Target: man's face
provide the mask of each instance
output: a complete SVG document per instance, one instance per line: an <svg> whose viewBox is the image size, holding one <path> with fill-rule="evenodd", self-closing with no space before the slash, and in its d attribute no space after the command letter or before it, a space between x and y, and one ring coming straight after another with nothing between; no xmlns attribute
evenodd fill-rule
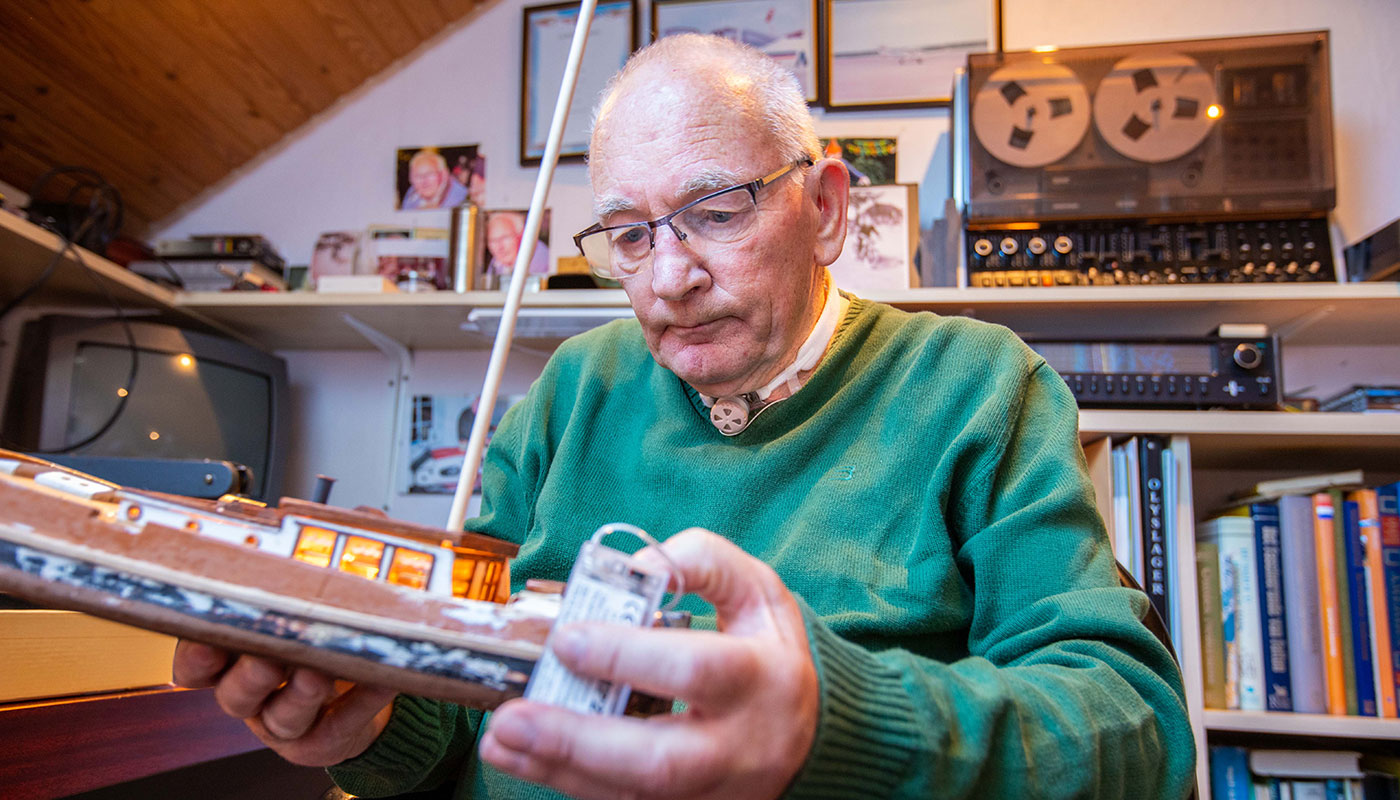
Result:
<svg viewBox="0 0 1400 800"><path fill-rule="evenodd" d="M493 258L498 264L513 264L517 254L521 238L521 230L509 216L491 216L488 223L487 240L487 247Z"/></svg>
<svg viewBox="0 0 1400 800"><path fill-rule="evenodd" d="M698 250L665 227L657 228L651 266L622 281L655 360L703 393L719 396L760 388L792 361L815 321L822 295L823 272L814 259L815 213L806 198L801 169L758 191L758 226L742 241ZM602 217L604 225L654 219L716 189L758 178L785 166L759 123L719 102L700 80L686 86L664 76L657 80L635 80L606 117L593 143L590 168L596 205L603 209L623 207ZM730 174L718 185L695 188L716 173Z"/></svg>
<svg viewBox="0 0 1400 800"><path fill-rule="evenodd" d="M419 196L426 200L434 199L448 178L448 174L431 161L426 160L415 163L411 166L409 180Z"/></svg>

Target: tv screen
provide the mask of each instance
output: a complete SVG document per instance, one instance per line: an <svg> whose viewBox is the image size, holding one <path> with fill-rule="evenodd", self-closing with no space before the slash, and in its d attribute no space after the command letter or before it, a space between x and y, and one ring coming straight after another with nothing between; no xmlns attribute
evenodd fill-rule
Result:
<svg viewBox="0 0 1400 800"><path fill-rule="evenodd" d="M152 322L130 322L134 352L124 324L120 321L49 315L27 324L22 332L4 425L6 445L38 452L65 450L101 431L91 443L69 451L71 455L230 461L248 467L252 473L248 494L258 499L275 500L281 495L286 384L286 364L279 358L238 341Z"/></svg>

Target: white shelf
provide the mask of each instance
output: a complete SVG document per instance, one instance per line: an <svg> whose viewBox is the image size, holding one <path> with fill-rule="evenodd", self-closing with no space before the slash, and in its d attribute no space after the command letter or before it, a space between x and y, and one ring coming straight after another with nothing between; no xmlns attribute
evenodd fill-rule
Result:
<svg viewBox="0 0 1400 800"><path fill-rule="evenodd" d="M1249 712L1206 709L1204 713L1205 728L1210 731L1350 739L1400 740L1400 720L1366 717L1274 712Z"/></svg>

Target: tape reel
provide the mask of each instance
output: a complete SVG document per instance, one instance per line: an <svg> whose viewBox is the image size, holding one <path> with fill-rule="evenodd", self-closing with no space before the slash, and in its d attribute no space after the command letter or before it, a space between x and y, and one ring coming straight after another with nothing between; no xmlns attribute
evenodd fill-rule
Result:
<svg viewBox="0 0 1400 800"><path fill-rule="evenodd" d="M1118 61L1097 87L1093 102L1093 118L1099 134L1115 151L1132 160L1149 163L1161 163L1181 157L1199 146L1210 132L1219 113L1218 97L1212 76L1190 57L1179 54L1131 56Z"/></svg>
<svg viewBox="0 0 1400 800"><path fill-rule="evenodd" d="M1076 148L1088 130L1091 114L1090 100L1085 87L1072 70L1060 64L1020 63L998 68L976 95L972 108L972 127L979 142L997 159L1013 166L1028 168L1040 167L1059 161Z"/></svg>

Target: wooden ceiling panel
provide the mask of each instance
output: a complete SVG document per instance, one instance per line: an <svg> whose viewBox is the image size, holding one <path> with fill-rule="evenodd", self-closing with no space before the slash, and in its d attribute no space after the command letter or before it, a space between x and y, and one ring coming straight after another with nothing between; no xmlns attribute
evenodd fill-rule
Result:
<svg viewBox="0 0 1400 800"><path fill-rule="evenodd" d="M0 1L0 179L24 190L50 166L75 165L96 169L120 190L129 209L128 233L144 237L148 226L171 214L403 56L491 0L42 0Z"/></svg>

